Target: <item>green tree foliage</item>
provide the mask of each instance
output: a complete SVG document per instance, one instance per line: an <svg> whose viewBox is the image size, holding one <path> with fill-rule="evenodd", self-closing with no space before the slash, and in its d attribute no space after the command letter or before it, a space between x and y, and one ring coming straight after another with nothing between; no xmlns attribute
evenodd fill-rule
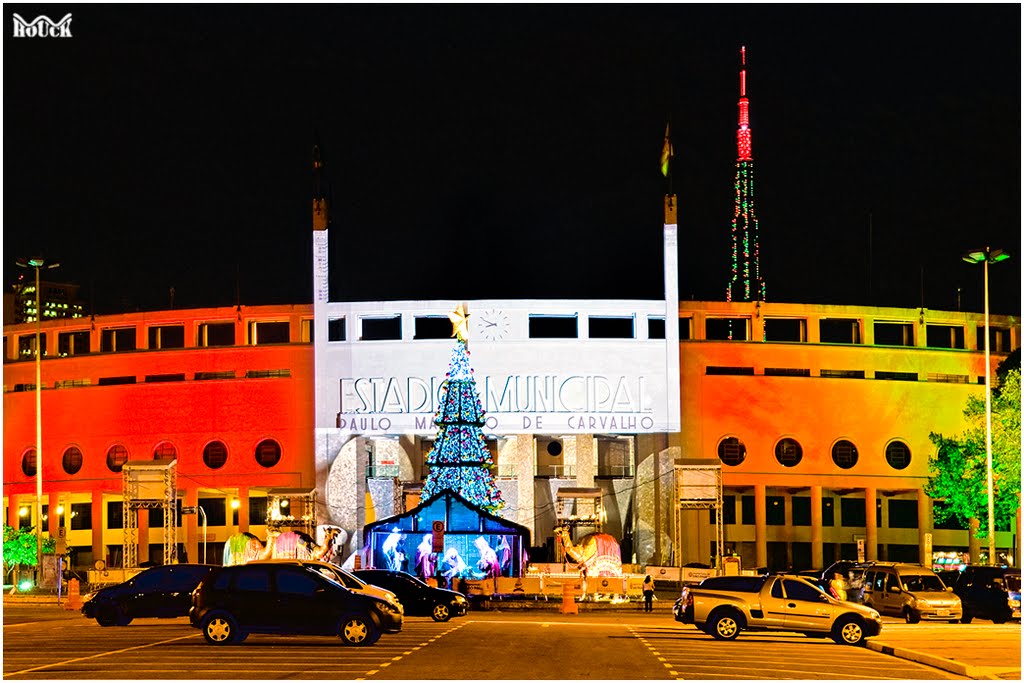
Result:
<svg viewBox="0 0 1024 683"><path fill-rule="evenodd" d="M37 565L37 536L34 528L24 529L16 529L5 525L3 541L3 561L5 574L18 564L33 566ZM43 540L43 551L49 553L55 552L56 540L48 537Z"/></svg>
<svg viewBox="0 0 1024 683"><path fill-rule="evenodd" d="M929 434L937 449L929 461L930 479L924 491L931 497L945 499L946 506L935 510L936 522L941 522L954 515L966 527L970 518L980 521L979 538L987 537L988 517L985 398L983 394L968 399L964 412L968 427L959 437L948 437L938 433ZM1006 527L1015 516L1020 504L1021 477L1021 374L1018 353L1015 367L1005 362L1000 367L998 388L993 389L991 402L992 418L993 499L996 527Z"/></svg>

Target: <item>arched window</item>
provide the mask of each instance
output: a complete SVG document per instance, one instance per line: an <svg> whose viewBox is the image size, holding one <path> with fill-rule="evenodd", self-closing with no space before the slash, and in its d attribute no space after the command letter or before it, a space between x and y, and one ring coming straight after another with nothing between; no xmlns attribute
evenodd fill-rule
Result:
<svg viewBox="0 0 1024 683"><path fill-rule="evenodd" d="M224 443L219 441L212 441L205 446L203 453L203 460L206 465L212 469L218 469L226 463L227 455L227 449Z"/></svg>
<svg viewBox="0 0 1024 683"><path fill-rule="evenodd" d="M839 440L833 445L831 454L833 462L839 467L843 469L849 469L855 466L858 460L858 452L856 447L850 440Z"/></svg>
<svg viewBox="0 0 1024 683"><path fill-rule="evenodd" d="M267 439L262 441L256 446L255 453L255 458L258 464L269 469L279 462L281 455L281 449L279 444L273 439Z"/></svg>
<svg viewBox="0 0 1024 683"><path fill-rule="evenodd" d="M740 464L745 460L746 452L745 444L741 440L736 437L728 437L719 442L717 450L719 459L726 465L735 466Z"/></svg>
<svg viewBox="0 0 1024 683"><path fill-rule="evenodd" d="M124 465L128 459L128 451L123 445L115 444L108 449L106 457L106 463L111 472L120 473Z"/></svg>
<svg viewBox="0 0 1024 683"><path fill-rule="evenodd" d="M797 441L788 437L780 440L775 447L775 455L778 462L784 466L789 467L797 465L802 459L802 447Z"/></svg>
<svg viewBox="0 0 1024 683"><path fill-rule="evenodd" d="M37 461L35 448L27 450L23 455L21 466L24 475L28 477L34 477L36 474Z"/></svg>
<svg viewBox="0 0 1024 683"><path fill-rule="evenodd" d="M81 450L75 446L71 446L66 449L63 455L62 461L63 469L67 474L72 475L76 474L81 468L83 464L83 456Z"/></svg>
<svg viewBox="0 0 1024 683"><path fill-rule="evenodd" d="M166 441L161 443L153 450L153 459L156 461L165 461L174 460L176 457L176 449L172 443Z"/></svg>
<svg viewBox="0 0 1024 683"><path fill-rule="evenodd" d="M900 470L905 469L910 463L911 457L911 453L908 445L900 440L893 440L886 446L885 455L886 460L893 469Z"/></svg>

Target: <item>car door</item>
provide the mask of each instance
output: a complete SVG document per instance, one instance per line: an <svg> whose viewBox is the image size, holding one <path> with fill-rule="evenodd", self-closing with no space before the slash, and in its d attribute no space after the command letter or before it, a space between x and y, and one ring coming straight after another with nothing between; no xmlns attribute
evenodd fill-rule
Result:
<svg viewBox="0 0 1024 683"><path fill-rule="evenodd" d="M881 603L886 612L892 614L902 614L903 600L902 589L898 577L895 572L886 572L880 575L884 580Z"/></svg>
<svg viewBox="0 0 1024 683"><path fill-rule="evenodd" d="M761 606L763 611L763 619L761 624L769 628L782 628L785 622L787 609L787 601L784 593L783 582L781 578L773 578L769 580L774 582L766 598L764 598Z"/></svg>
<svg viewBox="0 0 1024 683"><path fill-rule="evenodd" d="M834 612L836 608L821 591L801 581L789 579L784 579L776 584L781 583L785 594L784 612L785 616L784 627L788 630L812 631L821 632L830 630Z"/></svg>
<svg viewBox="0 0 1024 683"><path fill-rule="evenodd" d="M244 565L239 567L233 585L225 594L223 606L228 612L235 617L241 630L261 631L273 625L275 608L275 598L271 582L270 567L265 565Z"/></svg>
<svg viewBox="0 0 1024 683"><path fill-rule="evenodd" d="M161 587L168 577L169 566L151 568L137 575L127 583L123 592L122 605L123 612L127 617L136 618L160 616Z"/></svg>
<svg viewBox="0 0 1024 683"><path fill-rule="evenodd" d="M337 624L336 593L345 590L314 572L302 567L294 566L283 566L277 568L275 575L275 626L288 633L332 634Z"/></svg>

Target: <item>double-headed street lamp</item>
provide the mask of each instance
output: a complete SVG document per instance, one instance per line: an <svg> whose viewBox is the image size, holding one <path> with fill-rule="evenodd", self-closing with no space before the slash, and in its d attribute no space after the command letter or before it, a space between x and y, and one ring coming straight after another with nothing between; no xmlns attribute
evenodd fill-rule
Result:
<svg viewBox="0 0 1024 683"><path fill-rule="evenodd" d="M1009 255L998 249L984 248L970 251L962 257L964 261L973 264L982 263L984 267L984 315L985 323L984 346L985 380L986 451L987 492L988 504L988 557L990 566L995 564L994 488L993 481L991 406L990 332L989 323L989 284L988 269L989 263L996 263L1008 259Z"/></svg>
<svg viewBox="0 0 1024 683"><path fill-rule="evenodd" d="M42 448L41 403L41 320L42 314L40 302L40 270L57 268L60 264L54 260L49 262L41 258L17 258L16 266L35 269L35 312L36 324L35 347L35 376L36 433L36 519L38 527L37 532L37 564L36 587L41 582L42 576Z"/></svg>

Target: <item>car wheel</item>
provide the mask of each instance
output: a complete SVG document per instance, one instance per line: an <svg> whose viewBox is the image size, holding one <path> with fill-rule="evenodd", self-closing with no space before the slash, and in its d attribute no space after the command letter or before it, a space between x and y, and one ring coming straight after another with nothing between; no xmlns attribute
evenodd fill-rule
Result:
<svg viewBox="0 0 1024 683"><path fill-rule="evenodd" d="M711 635L717 639L722 640L733 640L739 635L740 629L740 624L735 614L730 611L725 611L713 616L710 622L710 626Z"/></svg>
<svg viewBox="0 0 1024 683"><path fill-rule="evenodd" d="M993 615L992 620L994 624L1002 624L1006 623L1007 619L1006 617L1002 616L994 616Z"/></svg>
<svg viewBox="0 0 1024 683"><path fill-rule="evenodd" d="M917 624L920 620L920 615L910 608L908 607L904 609L904 615L906 623L911 624Z"/></svg>
<svg viewBox="0 0 1024 683"><path fill-rule="evenodd" d="M379 633L370 618L364 615L350 615L343 618L339 631L343 644L355 646L365 646L372 645L379 637Z"/></svg>
<svg viewBox="0 0 1024 683"><path fill-rule="evenodd" d="M960 622L964 624L968 624L972 622L973 616L965 609L963 609L961 618Z"/></svg>
<svg viewBox="0 0 1024 683"><path fill-rule="evenodd" d="M862 622L858 618L850 616L846 616L838 619L833 628L832 638L837 644L856 645L860 645L864 643L865 634Z"/></svg>
<svg viewBox="0 0 1024 683"><path fill-rule="evenodd" d="M432 608L431 616L434 621L441 622L448 621L451 617L451 611L448 605L443 603L438 603Z"/></svg>
<svg viewBox="0 0 1024 683"><path fill-rule="evenodd" d="M238 627L234 619L224 612L216 612L205 616L200 627L204 637L208 643L218 645L228 644L237 641L240 635Z"/></svg>
<svg viewBox="0 0 1024 683"><path fill-rule="evenodd" d="M99 607L96 612L96 620L99 625L103 627L108 627L117 625L120 620L120 610L114 605L107 604Z"/></svg>

